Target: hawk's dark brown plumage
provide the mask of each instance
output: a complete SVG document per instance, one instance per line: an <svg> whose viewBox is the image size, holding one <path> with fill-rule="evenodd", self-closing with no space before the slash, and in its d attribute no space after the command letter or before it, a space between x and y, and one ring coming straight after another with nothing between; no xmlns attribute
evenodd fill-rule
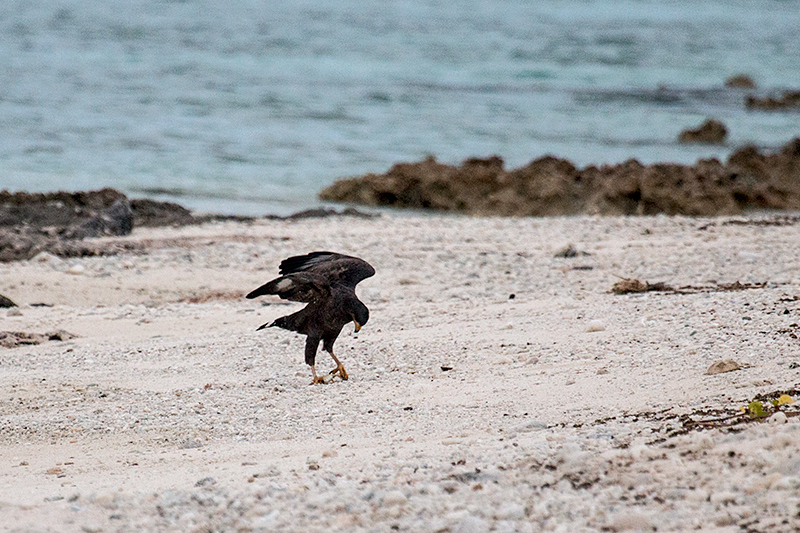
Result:
<svg viewBox="0 0 800 533"><path fill-rule="evenodd" d="M333 353L333 346L343 326L352 321L357 331L369 320L369 309L356 297L355 288L360 281L374 275L375 271L371 265L359 258L331 252L317 251L301 256L290 257L279 264L279 277L257 288L247 295L248 299L271 294L287 300L307 303L306 307L295 313L277 319L258 328L279 327L306 335L305 362L312 367L313 383L321 383L323 378L316 376L315 359L319 343L323 341L323 349L330 353L337 365L331 374L338 374L345 380L348 376L343 366Z"/></svg>

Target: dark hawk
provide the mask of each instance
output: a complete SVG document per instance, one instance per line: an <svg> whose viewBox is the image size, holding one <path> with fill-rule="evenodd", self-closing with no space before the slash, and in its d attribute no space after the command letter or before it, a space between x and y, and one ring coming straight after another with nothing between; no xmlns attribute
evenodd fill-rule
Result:
<svg viewBox="0 0 800 533"><path fill-rule="evenodd" d="M334 355L333 346L343 327L353 321L357 333L369 318L369 310L356 296L355 287L361 281L374 275L376 271L370 264L359 258L326 251L316 251L306 255L290 257L282 261L279 266L279 276L249 293L246 297L250 299L263 295L277 295L282 299L308 303L302 310L259 326L258 331L267 327L278 327L306 335L305 361L312 369L313 384L325 382L317 374L315 368L315 358L321 340L324 348L331 356L337 366L329 374L338 374L344 380L348 379L348 375L339 359Z"/></svg>

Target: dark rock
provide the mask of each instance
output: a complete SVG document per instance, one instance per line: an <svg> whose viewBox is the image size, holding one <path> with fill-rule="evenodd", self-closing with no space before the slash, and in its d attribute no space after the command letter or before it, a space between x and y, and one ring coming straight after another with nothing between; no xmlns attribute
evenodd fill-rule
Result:
<svg viewBox="0 0 800 533"><path fill-rule="evenodd" d="M36 233L27 228L13 229L0 228L0 262L30 259L40 251L46 248L46 243L54 240Z"/></svg>
<svg viewBox="0 0 800 533"><path fill-rule="evenodd" d="M37 228L63 228L75 225L95 216L112 205L116 201L126 197L121 192L108 188L85 192L23 193L25 192L11 193L6 190L0 191L0 227L10 227L29 226Z"/></svg>
<svg viewBox="0 0 800 533"><path fill-rule="evenodd" d="M591 255L584 251L580 251L571 244L570 244L555 253L553 257L560 258L572 258L580 256L586 256Z"/></svg>
<svg viewBox="0 0 800 533"><path fill-rule="evenodd" d="M135 226L142 227L180 226L198 223L189 210L177 204L168 202L159 202L148 199L135 199L131 201L131 206L133 213Z"/></svg>
<svg viewBox="0 0 800 533"><path fill-rule="evenodd" d="M379 215L363 212L349 206L341 211L330 208L321 207L319 208L314 208L293 213L287 216L269 215L263 218L274 220L299 220L313 218L326 218L336 216L349 216L368 219L377 217Z"/></svg>
<svg viewBox="0 0 800 533"><path fill-rule="evenodd" d="M84 233L103 235L126 235L135 226L160 226L181 225L198 223L200 219L193 217L190 211L177 204L143 199L129 201L123 193L109 188L95 191L77 192L32 193L0 191L0 227L31 227L50 236L63 235L73 228L74 238L85 238Z"/></svg>
<svg viewBox="0 0 800 533"><path fill-rule="evenodd" d="M679 142L685 143L720 144L724 142L727 135L727 128L719 121L713 119L709 119L696 129L691 129L685 130L679 134Z"/></svg>
<svg viewBox="0 0 800 533"><path fill-rule="evenodd" d="M781 96L776 98L772 97L765 97L747 96L745 102L747 108L764 111L773 111L800 110L800 91L785 91Z"/></svg>
<svg viewBox="0 0 800 533"><path fill-rule="evenodd" d="M130 234L135 226L155 226L195 224L218 218L224 219L229 217L195 217L186 209L176 204L146 200L129 201L125 195L113 189L108 188L95 191L79 192L32 193L0 191L0 262L30 259L40 252L45 251L64 257L107 255L138 248L134 243L92 243L84 240L104 236L124 236Z"/></svg>
<svg viewBox="0 0 800 533"><path fill-rule="evenodd" d="M256 217L248 216L211 214L201 215L195 215L189 210L178 204L170 202L161 202L148 199L135 199L130 201L134 217L134 227L162 227L166 226L177 227L200 224L217 221L233 221L246 223L254 221Z"/></svg>
<svg viewBox="0 0 800 533"><path fill-rule="evenodd" d="M753 79L749 76L744 74L739 74L730 77L725 80L725 86L731 88L744 88L751 89L756 88L756 84Z"/></svg>
<svg viewBox="0 0 800 533"><path fill-rule="evenodd" d="M384 175L369 174L361 178L354 178L337 182L321 193L321 199L339 200L347 195L349 202L378 206L389 206L420 209L463 210L469 205L473 205L477 198L485 199L488 194L497 189L497 178L504 173L501 159L497 157L467 160L458 168L439 163L434 158L430 157L419 163L402 163L395 165Z"/></svg>
<svg viewBox="0 0 800 533"><path fill-rule="evenodd" d="M538 216L580 214L628 215L675 214L702 216L735 214L747 209L800 209L800 139L795 139L775 153L763 153L752 147L746 147L733 153L726 164L714 159L700 160L695 165L665 164L644 165L634 159L618 165L590 166L579 170L568 161L549 156L538 159L523 167L506 172L500 158L470 159L458 167L439 163L432 157L417 163L397 163L384 175L373 174L338 181L322 191L319 196L325 200L380 206L450 211L481 215Z"/></svg>
<svg viewBox="0 0 800 533"><path fill-rule="evenodd" d="M0 308L6 308L17 307L17 304L15 303L10 299L2 295L0 295Z"/></svg>
<svg viewBox="0 0 800 533"><path fill-rule="evenodd" d="M133 213L130 202L124 197L115 201L111 206L81 223L68 229L63 233L63 237L67 239L79 239L92 238L104 236L117 236L128 235L132 232L133 226Z"/></svg>
<svg viewBox="0 0 800 533"><path fill-rule="evenodd" d="M503 174L494 175L495 183L500 185L500 191L490 191L487 187L476 194L479 207L477 212L481 214L500 214L512 216L527 215L546 216L580 212L584 209L586 184L581 180L578 170L569 161L547 156L535 160L525 166Z"/></svg>

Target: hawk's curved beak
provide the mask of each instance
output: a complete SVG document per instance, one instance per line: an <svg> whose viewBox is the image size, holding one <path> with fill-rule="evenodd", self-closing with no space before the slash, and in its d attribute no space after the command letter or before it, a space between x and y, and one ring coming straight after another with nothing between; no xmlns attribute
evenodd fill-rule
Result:
<svg viewBox="0 0 800 533"><path fill-rule="evenodd" d="M359 332L362 327L362 325L358 323L354 318L353 321L355 328L354 332Z"/></svg>

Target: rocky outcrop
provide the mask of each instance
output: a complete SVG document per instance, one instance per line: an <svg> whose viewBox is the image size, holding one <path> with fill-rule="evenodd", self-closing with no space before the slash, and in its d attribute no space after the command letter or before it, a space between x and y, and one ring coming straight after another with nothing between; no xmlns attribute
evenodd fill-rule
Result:
<svg viewBox="0 0 800 533"><path fill-rule="evenodd" d="M35 193L0 191L0 227L28 226L38 228L50 228L50 233L59 232L76 231L74 238L96 237L102 235L125 235L130 233L133 227L179 225L196 224L199 219L193 216L190 211L177 204L143 199L129 200L122 192L109 188L104 188L96 191ZM85 224L84 229L80 231L75 228ZM82 231L86 234L78 234Z"/></svg>
<svg viewBox="0 0 800 533"><path fill-rule="evenodd" d="M347 207L339 211L331 208L323 207L319 207L300 211L284 216L271 214L265 215L263 218L267 220L272 220L295 221L299 220L312 219L336 217L352 217L366 219L376 218L381 215L363 212L351 207Z"/></svg>
<svg viewBox="0 0 800 533"><path fill-rule="evenodd" d="M81 239L105 236L117 236L131 234L133 227L133 212L128 198L118 198L111 206L92 215L85 220L69 227L60 235L67 239Z"/></svg>
<svg viewBox="0 0 800 533"><path fill-rule="evenodd" d="M725 86L731 88L753 89L756 88L756 84L754 80L749 76L744 74L740 74L729 77L725 81Z"/></svg>
<svg viewBox="0 0 800 533"><path fill-rule="evenodd" d="M800 91L785 91L781 96L776 98L772 97L765 97L747 96L745 102L747 109L752 109L766 111L800 110Z"/></svg>
<svg viewBox="0 0 800 533"><path fill-rule="evenodd" d="M376 206L440 210L481 215L530 216L581 214L629 215L662 213L692 215L720 215L737 213L747 209L800 209L800 139L795 139L774 154L763 154L753 147L746 147L734 152L726 163L713 159L702 160L691 166L676 164L644 165L633 159L618 165L589 166L580 170L567 160L548 156L535 160L523 167L509 171L505 170L502 159L496 156L483 159L468 159L459 166L445 165L430 157L418 163L403 163L395 165L384 175L373 174L337 181L319 194L322 199Z"/></svg>
<svg viewBox="0 0 800 533"><path fill-rule="evenodd" d="M12 193L0 190L0 261L10 261L29 258L44 250L71 254L77 242L93 237L120 235L127 235L133 230L134 218L130 203L123 193L111 189L103 189L98 191L69 193L65 192L47 193Z"/></svg>
<svg viewBox="0 0 800 533"><path fill-rule="evenodd" d="M121 247L117 245L102 245L87 243L87 239L105 236L122 236L130 234L135 226L156 226L193 224L205 221L216 217L195 217L186 209L176 204L143 199L130 201L123 193L106 187L98 191L76 192L32 193L0 191L0 262L28 259L43 251L67 257L116 253Z"/></svg>
<svg viewBox="0 0 800 533"><path fill-rule="evenodd" d="M199 219L193 215L189 210L177 204L169 202L160 202L148 199L135 199L131 201L131 207L134 214L134 222L137 227L145 227L178 226L190 225L198 223Z"/></svg>
<svg viewBox="0 0 800 533"><path fill-rule="evenodd" d="M684 143L717 144L723 144L727 135L727 129L723 123L714 119L709 119L697 128L684 130L679 136L679 142Z"/></svg>

